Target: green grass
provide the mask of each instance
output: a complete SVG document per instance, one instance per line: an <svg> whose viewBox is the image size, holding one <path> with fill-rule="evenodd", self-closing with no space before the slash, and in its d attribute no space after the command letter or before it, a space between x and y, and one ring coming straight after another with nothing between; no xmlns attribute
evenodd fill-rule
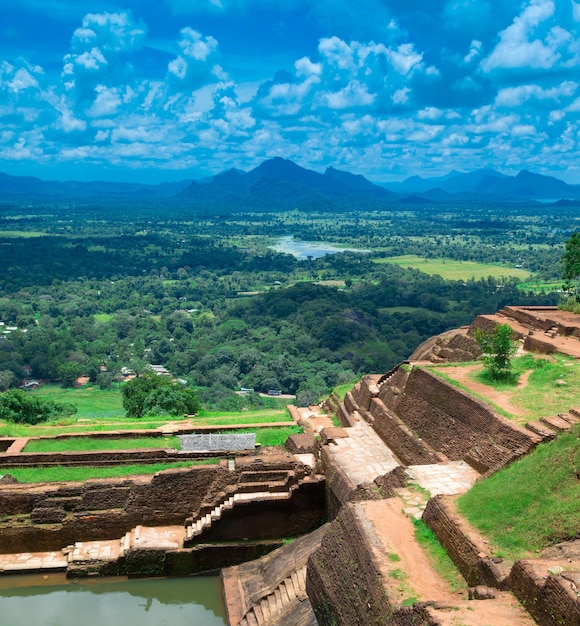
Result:
<svg viewBox="0 0 580 626"><path fill-rule="evenodd" d="M240 429L233 431L223 430L225 431L220 431L225 434L256 433L256 443L266 447L271 446L283 446L287 438L291 435L303 432L302 428L298 426L290 426L286 427L280 427L256 429Z"/></svg>
<svg viewBox="0 0 580 626"><path fill-rule="evenodd" d="M52 436L62 434L73 434L81 432L100 432L116 430L154 430L170 420L166 417L162 418L158 418L158 421L151 421L147 418L148 421L130 420L110 422L90 423L78 422L73 419L72 420L59 420L55 422L51 422L38 426L30 426L19 424L0 422L0 436L5 437L21 437ZM66 421L67 425L63 425L63 421Z"/></svg>
<svg viewBox="0 0 580 626"><path fill-rule="evenodd" d="M218 458L208 458L195 461L172 463L160 463L148 465L120 465L112 467L65 467L57 466L46 468L4 468L3 471L12 475L21 483L53 482L70 481L80 482L92 479L122 477L144 474L152 474L169 469L188 467L198 465L211 465L219 462Z"/></svg>
<svg viewBox="0 0 580 626"><path fill-rule="evenodd" d="M53 439L46 439L32 440L25 446L24 453L35 452L58 452L81 451L122 450L166 448L172 448L181 449L179 437L174 436L169 437L150 437L128 438L113 439L103 438L76 437Z"/></svg>
<svg viewBox="0 0 580 626"><path fill-rule="evenodd" d="M535 293L539 293L543 292L548 293L556 292L562 290L563 280L551 281L543 281L530 279L518 284L517 288L523 291L530 291Z"/></svg>
<svg viewBox="0 0 580 626"><path fill-rule="evenodd" d="M86 385L79 388L64 389L56 384L47 384L36 390L27 392L57 402L64 402L74 404L79 411L73 416L77 419L86 418L101 418L124 417L125 413L122 404L122 397L120 385L116 384L110 390L102 390L96 385Z"/></svg>
<svg viewBox="0 0 580 626"><path fill-rule="evenodd" d="M97 313L92 315L96 323L105 324L109 323L113 318L113 315L106 313Z"/></svg>
<svg viewBox="0 0 580 626"><path fill-rule="evenodd" d="M269 409L263 410L247 411L236 413L214 412L202 411L193 419L194 425L221 425L244 424L254 424L276 422L293 421L287 409Z"/></svg>
<svg viewBox="0 0 580 626"><path fill-rule="evenodd" d="M358 381L358 380L350 382L340 385L336 386L333 391L338 397L342 401L346 395L347 392L351 390Z"/></svg>
<svg viewBox="0 0 580 626"><path fill-rule="evenodd" d="M422 520L412 519L415 529L415 538L428 557L435 571L449 584L450 588L453 593L467 588L467 584L461 575L459 571L431 530Z"/></svg>
<svg viewBox="0 0 580 626"><path fill-rule="evenodd" d="M470 373L469 378L505 393L511 404L521 410L522 415L517 416L509 413L489 400L485 395L470 390L468 386L458 382L445 372L445 366L427 369L452 384L481 399L501 414L520 424L546 416L567 412L571 407L580 406L580 363L577 359L561 354L555 354L547 358L529 354L512 359L514 379L510 381L492 381L483 370L483 365L476 371ZM526 386L518 387L517 382L522 375L531 370ZM449 366L457 367L457 363Z"/></svg>
<svg viewBox="0 0 580 626"><path fill-rule="evenodd" d="M33 238L45 236L47 232L37 231L33 231L11 230L0 230L0 237L9 238Z"/></svg>
<svg viewBox="0 0 580 626"><path fill-rule="evenodd" d="M514 560L527 557L551 545L576 537L580 526L580 482L577 477L580 472L580 427L576 426L573 430L559 435L555 440L538 446L533 452L481 482L477 483L457 501L460 512L477 528L487 536L495 546L497 555Z"/></svg>
<svg viewBox="0 0 580 626"><path fill-rule="evenodd" d="M437 274L448 280L464 280L485 278L489 276L498 277L502 276L526 279L532 275L529 271L517 268L496 265L442 258L429 259L415 255L404 255L395 257L377 258L372 260L378 263L389 263L419 270L430 275Z"/></svg>

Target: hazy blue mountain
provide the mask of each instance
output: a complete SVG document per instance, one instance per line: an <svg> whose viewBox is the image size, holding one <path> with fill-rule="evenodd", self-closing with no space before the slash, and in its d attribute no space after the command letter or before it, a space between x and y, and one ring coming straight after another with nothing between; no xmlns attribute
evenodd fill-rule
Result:
<svg viewBox="0 0 580 626"><path fill-rule="evenodd" d="M174 204L209 213L234 212L239 210L265 212L272 212L293 209L337 211L352 210L379 210L399 204L407 204L459 202L517 202L539 200L580 199L580 185L570 185L556 178L537 174L523 170L516 176L507 176L491 169L485 169L464 173L453 171L444 176L432 178L411 177L400 183L390 183L386 186L377 185L362 176L328 167L323 174L301 167L287 159L273 158L246 172L236 169L226 170L216 175L195 181L183 181L154 185L110 182L48 181L33 177L11 175L0 173L0 200L60 201L147 201Z"/></svg>

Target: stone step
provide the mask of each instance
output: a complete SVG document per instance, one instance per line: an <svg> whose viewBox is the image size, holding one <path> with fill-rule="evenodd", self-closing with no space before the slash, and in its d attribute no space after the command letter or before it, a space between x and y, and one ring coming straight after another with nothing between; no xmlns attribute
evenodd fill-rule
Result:
<svg viewBox="0 0 580 626"><path fill-rule="evenodd" d="M565 420L560 417L556 416L551 416L547 417L541 417L539 420L550 428L559 432L565 431L571 429L571 424Z"/></svg>
<svg viewBox="0 0 580 626"><path fill-rule="evenodd" d="M539 421L530 421L525 424L525 428L538 435L544 439L548 439L550 440L554 438L557 432L550 428L545 424Z"/></svg>
<svg viewBox="0 0 580 626"><path fill-rule="evenodd" d="M579 416L572 412L572 410L569 412L557 415L561 418L573 425L580 422L580 416Z"/></svg>

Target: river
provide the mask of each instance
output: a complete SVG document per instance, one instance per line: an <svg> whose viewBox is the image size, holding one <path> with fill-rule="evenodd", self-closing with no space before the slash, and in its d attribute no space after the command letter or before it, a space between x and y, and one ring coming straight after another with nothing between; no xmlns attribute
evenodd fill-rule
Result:
<svg viewBox="0 0 580 626"><path fill-rule="evenodd" d="M319 258L327 254L334 254L347 251L362 253L368 253L369 250L339 247L330 243L310 241L303 241L295 239L291 236L285 236L280 238L276 244L270 247L275 251L292 255L301 260L307 259L308 257Z"/></svg>

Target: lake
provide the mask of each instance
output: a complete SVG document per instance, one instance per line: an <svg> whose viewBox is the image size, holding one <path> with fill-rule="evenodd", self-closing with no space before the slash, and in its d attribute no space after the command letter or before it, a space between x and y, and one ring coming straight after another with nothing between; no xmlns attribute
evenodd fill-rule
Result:
<svg viewBox="0 0 580 626"><path fill-rule="evenodd" d="M202 576L177 578L137 579L118 578L67 580L64 575L52 574L48 576L31 575L0 577L0 623L4 626L159 626L224 626L226 622L220 577L214 576Z"/></svg>
<svg viewBox="0 0 580 626"><path fill-rule="evenodd" d="M301 260L307 259L308 257L319 258L327 254L334 254L347 251L362 253L368 253L369 250L339 247L330 243L309 241L303 241L295 239L291 236L286 236L279 239L277 243L269 248L278 252L290 254Z"/></svg>

